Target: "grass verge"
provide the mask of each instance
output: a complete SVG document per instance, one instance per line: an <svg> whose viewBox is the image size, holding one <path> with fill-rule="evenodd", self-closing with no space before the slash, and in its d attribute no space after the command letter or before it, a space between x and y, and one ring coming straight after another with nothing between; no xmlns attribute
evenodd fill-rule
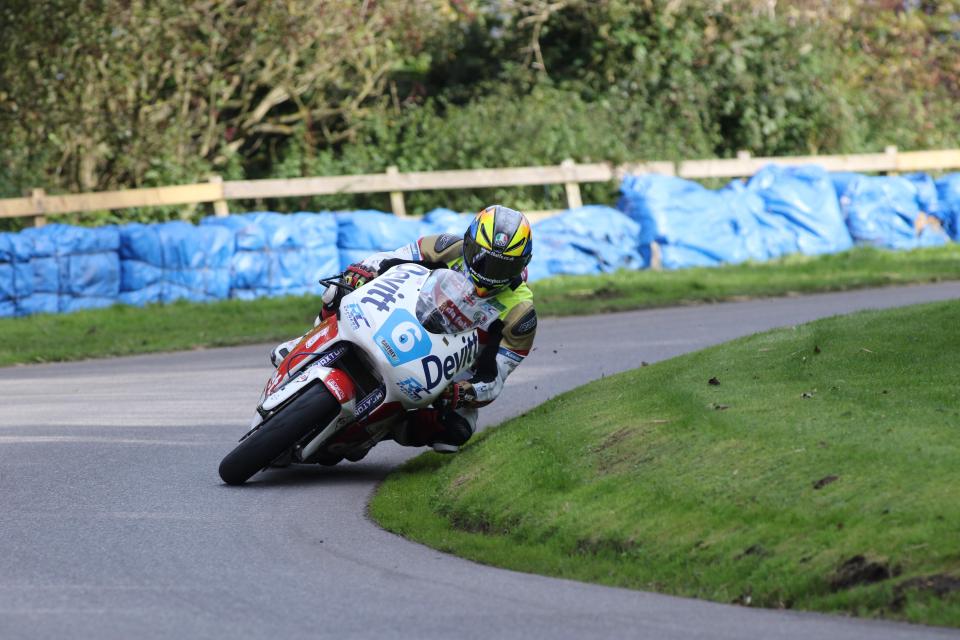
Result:
<svg viewBox="0 0 960 640"><path fill-rule="evenodd" d="M960 243L942 247L897 253L864 247L834 255L816 257L794 256L773 262L665 272L642 271L593 276L552 278L532 284L541 316L582 314L660 306L899 284L960 279ZM115 307L68 314L0 319L0 365L88 358L286 340L305 331L320 306L319 297L214 302L209 304L181 303L143 308Z"/></svg>
<svg viewBox="0 0 960 640"><path fill-rule="evenodd" d="M488 564L566 578L763 607L798 608L960 627L960 416L957 369L960 352L960 301L833 318L757 335L591 383L482 434L457 456L422 455L389 476L371 503L371 515L387 529L436 548Z"/></svg>

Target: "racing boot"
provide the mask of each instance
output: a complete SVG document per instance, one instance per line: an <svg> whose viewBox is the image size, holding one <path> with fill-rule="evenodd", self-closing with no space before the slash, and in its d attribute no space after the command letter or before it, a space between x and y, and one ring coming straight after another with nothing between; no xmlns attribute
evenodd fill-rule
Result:
<svg viewBox="0 0 960 640"><path fill-rule="evenodd" d="M472 435L473 431L472 426L468 420L454 411L431 408L425 408L411 412L405 420L394 430L393 439L403 446L430 446L439 453L457 453L459 449Z"/></svg>

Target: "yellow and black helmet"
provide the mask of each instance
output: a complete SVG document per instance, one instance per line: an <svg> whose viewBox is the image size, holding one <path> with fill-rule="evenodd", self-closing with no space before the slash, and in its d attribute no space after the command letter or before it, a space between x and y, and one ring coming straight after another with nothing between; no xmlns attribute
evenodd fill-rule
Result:
<svg viewBox="0 0 960 640"><path fill-rule="evenodd" d="M480 295L491 295L519 279L532 256L532 235L529 220L519 211L500 205L491 205L477 214L464 236L463 255L465 268Z"/></svg>

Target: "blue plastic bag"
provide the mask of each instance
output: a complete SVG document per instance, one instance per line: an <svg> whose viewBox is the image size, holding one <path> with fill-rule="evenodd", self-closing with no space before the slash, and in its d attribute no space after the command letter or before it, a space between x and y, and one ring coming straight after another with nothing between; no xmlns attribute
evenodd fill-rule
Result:
<svg viewBox="0 0 960 640"><path fill-rule="evenodd" d="M620 269L639 269L646 265L639 246L640 225L616 209L604 206L587 206L565 212L543 220L533 225L533 258L528 269L528 279L532 281L554 275L610 272Z"/></svg>
<svg viewBox="0 0 960 640"><path fill-rule="evenodd" d="M59 224L52 224L39 228L32 228L7 236L7 252L11 259L13 304L15 315L68 312L83 308L110 306L118 300L120 278L118 254L119 235L116 227L82 228Z"/></svg>
<svg viewBox="0 0 960 640"><path fill-rule="evenodd" d="M712 266L724 263L737 263L749 259L767 259L768 253L764 243L758 234L760 225L754 213L762 205L759 200L740 186L732 185L720 190L710 190L695 182L675 177L651 175L627 176L623 179L618 207L641 225L639 239L642 250L655 241L661 246L662 266L669 269L693 266Z"/></svg>
<svg viewBox="0 0 960 640"><path fill-rule="evenodd" d="M465 213L461 214L445 208L437 208L424 215L420 222L419 236L437 235L447 233L460 236L464 235L476 214Z"/></svg>
<svg viewBox="0 0 960 640"><path fill-rule="evenodd" d="M339 267L339 252L337 248L338 224L335 215L302 212L294 214L265 213L238 214L222 218L209 217L203 220L202 224L228 227L234 232L236 244L231 263L231 297L249 299L263 296L296 295L320 292L319 278L335 274Z"/></svg>
<svg viewBox="0 0 960 640"><path fill-rule="evenodd" d="M419 219L411 218L402 218L394 215L371 210L336 213L338 224L338 236L337 245L341 250L364 249L370 253L392 250L414 242L420 237L421 224Z"/></svg>
<svg viewBox="0 0 960 640"><path fill-rule="evenodd" d="M817 254L838 252L850 248L853 242L840 209L833 182L829 174L821 168L816 166L784 167L768 165L755 174L748 182L747 189L759 195L764 203L764 216L775 218L770 222L771 226L791 229L796 234L797 250L806 254Z"/></svg>
<svg viewBox="0 0 960 640"><path fill-rule="evenodd" d="M938 213L946 231L953 240L960 241L960 173L953 173L945 176L936 181L936 185L938 196Z"/></svg>
<svg viewBox="0 0 960 640"><path fill-rule="evenodd" d="M206 301L227 298L230 288L230 260L233 254L234 235L228 228L217 226L196 226L178 221L152 225L130 224L120 228L121 250L121 302L140 305L152 302L168 302L180 299L195 301Z"/></svg>
<svg viewBox="0 0 960 640"><path fill-rule="evenodd" d="M860 176L849 184L842 198L848 228L857 243L893 249L906 249L944 244L949 238L938 224L931 224L935 219L922 206L937 208L936 197L931 195L928 180L895 176L880 176L876 177Z"/></svg>

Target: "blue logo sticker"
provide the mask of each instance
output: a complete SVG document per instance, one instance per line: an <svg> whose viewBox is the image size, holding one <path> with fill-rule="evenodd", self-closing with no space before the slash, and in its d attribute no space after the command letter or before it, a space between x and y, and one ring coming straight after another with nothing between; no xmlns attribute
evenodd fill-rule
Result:
<svg viewBox="0 0 960 640"><path fill-rule="evenodd" d="M432 344L428 335L414 316L404 309L398 309L388 317L386 321L374 335L374 340L394 367L422 358L430 354L432 348Z"/></svg>
<svg viewBox="0 0 960 640"><path fill-rule="evenodd" d="M404 394L414 402L422 400L424 396L423 394L429 393L415 377L409 377L396 383L397 385Z"/></svg>
<svg viewBox="0 0 960 640"><path fill-rule="evenodd" d="M346 315L347 319L354 330L358 330L360 325L360 320L370 329L370 324L368 322L358 304L354 303L346 305L343 309L343 315Z"/></svg>

